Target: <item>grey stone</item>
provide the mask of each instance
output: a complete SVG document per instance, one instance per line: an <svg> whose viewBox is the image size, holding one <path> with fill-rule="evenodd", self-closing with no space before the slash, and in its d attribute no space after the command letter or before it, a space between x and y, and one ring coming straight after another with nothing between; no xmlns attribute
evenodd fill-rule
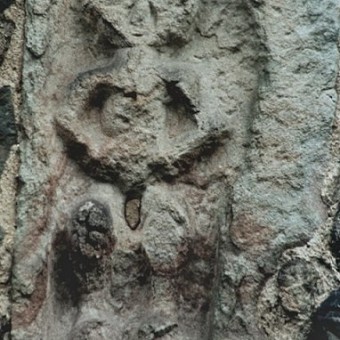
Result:
<svg viewBox="0 0 340 340"><path fill-rule="evenodd" d="M0 175L3 170L5 163L9 154L10 149L12 145L16 143L17 139L16 123L15 121L13 103L12 105L11 87L2 87L0 90Z"/></svg>
<svg viewBox="0 0 340 340"><path fill-rule="evenodd" d="M10 45L12 35L14 30L14 23L11 21L6 19L1 13L1 7L0 10L0 67L3 62L5 58L8 49Z"/></svg>
<svg viewBox="0 0 340 340"><path fill-rule="evenodd" d="M22 339L186 339L241 340L256 339L305 340L314 328L314 315L319 315L317 322L330 322L337 328L337 311L318 308L325 295L339 286L340 278L337 265L339 247L339 171L338 48L340 7L337 1L213 0L115 0L56 1L31 0L26 3L26 24L22 79L22 101L19 115L21 163L17 207L17 227L11 274L11 339ZM338 336L332 327L321 326L324 337ZM16 137L12 117L11 128L10 138ZM10 99L6 101L2 106L9 113Z"/></svg>

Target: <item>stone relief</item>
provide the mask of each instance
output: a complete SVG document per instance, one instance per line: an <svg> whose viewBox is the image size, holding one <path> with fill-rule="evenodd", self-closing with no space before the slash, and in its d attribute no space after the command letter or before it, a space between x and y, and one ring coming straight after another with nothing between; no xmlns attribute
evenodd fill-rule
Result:
<svg viewBox="0 0 340 340"><path fill-rule="evenodd" d="M159 338L198 339L211 337L215 301L214 291L218 284L218 255L220 225L225 223L228 198L224 190L227 184L221 167L209 170L208 177L215 177L211 183L203 172L213 156L225 158L224 145L231 140L234 117L228 119L216 103L220 102L212 88L215 75L220 66L188 56L170 58L169 53L185 47L197 33L197 17L199 8L206 5L197 1L175 2L127 1L122 4L113 2L87 1L69 10L80 11L80 26L89 35L88 50L98 62L82 65L82 70L66 83L63 104L51 108L54 112L53 124L66 152L64 163L59 163L60 173L57 190L48 234L52 244L46 258L47 266L40 275L49 277L47 287L42 287L36 305L21 335L20 331L13 332L14 338L38 336L34 327L40 328L39 334L49 334L52 340L59 334L70 339L154 339ZM90 184L91 189L81 188L74 202L69 202L68 191L81 187L85 180ZM13 321L23 325L23 318L20 312ZM37 42L38 54L43 56L42 43ZM53 315L54 323L47 319L47 315ZM96 182L105 187L102 193ZM65 67L60 56L61 67Z"/></svg>
<svg viewBox="0 0 340 340"><path fill-rule="evenodd" d="M307 130L302 120L291 117L284 97L270 91L290 87L271 68L268 46L277 40L278 32L269 30L262 16L260 1L188 0L163 1L143 0L105 0L63 1L29 0L27 6L28 13L24 76L25 101L22 115L24 160L20 175L21 190L18 201L18 230L14 254L12 282L12 339L222 339L266 339L283 330L290 334L291 323L286 323L287 315L292 316L295 331L308 332L308 320L316 300L335 280L325 284L323 275L328 270L318 268L295 249L306 245L314 231L324 218L325 209L311 209L318 188L306 186L304 161L285 134L287 120L297 121ZM277 115L273 106L277 101L284 109ZM326 112L322 124L329 122L331 114ZM323 125L312 128L325 134ZM300 204L303 214L296 210Z"/></svg>
<svg viewBox="0 0 340 340"><path fill-rule="evenodd" d="M201 189L194 193L198 202L189 202L190 187L180 189L174 185L178 177L188 172L200 158L206 159L228 138L230 131L219 116L212 118L205 113L199 102L201 96L200 75L189 62L162 60L158 63L154 46L166 46L170 43L182 44L188 41L187 35L195 15L193 8L197 6L197 2L188 2L188 8L171 3L159 5L150 1L147 7L157 22L153 33L143 32L143 18L138 18L139 7L147 5L140 1L127 17L131 16L131 26L115 25L115 5L103 8L90 1L83 6L86 20L95 21L96 38L98 42L108 38L115 51L109 66L93 69L80 74L69 86L66 114L56 116L57 129L68 151L68 156L78 163L85 173L97 180L112 183L128 196L135 195L139 206L135 212L135 222L127 223L138 235L131 246L112 250L112 267L103 264L109 254L102 253L112 242L109 228L107 234L86 230L93 227L90 221L92 211L86 219L85 229L79 229L83 215L79 212L73 225L74 229L70 249L76 257L67 261L71 266L70 271L75 277L70 281L70 298L80 294L78 304L80 312L78 319L86 317L86 332L76 323L71 338L104 338L118 334L117 327L97 317L92 320L85 316L84 305L95 311L98 304L98 294L106 294L106 301L111 301L110 311L105 311L107 315L118 315L129 322L116 321L121 327L121 337L125 339L151 339L170 336L184 339L208 337L210 332L209 317L213 304L212 290L216 283L219 224L224 221L223 194L217 186ZM215 209L208 213L204 207L206 199L215 200ZM112 270L109 281L100 279ZM77 291L86 283L85 293ZM132 303L140 303L141 312ZM104 289L111 286L108 292L97 292ZM171 12L177 9L181 11L180 15ZM97 313L104 312L102 306ZM113 231L116 222L113 217ZM69 277L65 274L58 277Z"/></svg>

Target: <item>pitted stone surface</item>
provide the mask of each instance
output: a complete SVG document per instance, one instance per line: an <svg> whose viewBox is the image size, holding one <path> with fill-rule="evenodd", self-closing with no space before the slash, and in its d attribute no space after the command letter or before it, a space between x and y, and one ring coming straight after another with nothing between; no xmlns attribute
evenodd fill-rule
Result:
<svg viewBox="0 0 340 340"><path fill-rule="evenodd" d="M110 254L111 251L114 244L114 238L112 232L112 219L107 208L100 203L94 200L89 200L82 203L74 213L71 231L71 241L72 251L82 256L92 258L92 257L99 258Z"/></svg>
<svg viewBox="0 0 340 340"><path fill-rule="evenodd" d="M11 273L12 329L8 331L12 339L116 339L246 340L251 339L300 340L308 338L320 304L331 291L339 287L339 169L338 40L340 9L337 1L213 0L122 0L73 0L69 1L27 0L26 5L25 47L22 75L22 110L18 118L21 155L20 184L17 201L17 229ZM11 4L0 14L0 50L7 51L2 68L11 50ZM7 32L2 34L1 24L6 18Z"/></svg>

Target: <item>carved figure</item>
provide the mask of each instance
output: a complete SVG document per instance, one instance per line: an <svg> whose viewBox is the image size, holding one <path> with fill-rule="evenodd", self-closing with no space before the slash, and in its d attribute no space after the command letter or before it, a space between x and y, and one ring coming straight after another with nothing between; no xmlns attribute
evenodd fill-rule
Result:
<svg viewBox="0 0 340 340"><path fill-rule="evenodd" d="M227 72L240 74L240 69L225 70L225 60L234 60L235 41L223 42L224 47L219 47L212 31L228 31L209 17L204 18L204 10L208 5L203 1L105 1L90 0L71 4L64 22L71 32L67 37L68 43L59 40L52 64L64 74L46 75L47 107L43 109L54 113L50 122L56 132L54 146L60 149L60 159L50 160L57 168L43 186L53 202L50 210L42 212L42 224L34 241L41 242L40 249L46 249L41 261L30 257L32 267L44 277L39 296L33 298L36 308L28 313L26 308L31 302L31 294L20 295L30 280L21 275L20 251L15 269L19 294L14 310L13 338L48 336L53 339L210 339L214 328L213 316L215 312L220 276L219 246L221 241L221 228L225 228L229 197L228 182L235 179L231 170L229 178L226 174L226 163L230 158L233 167L241 166L227 154L230 146L233 155L244 138L245 123L238 118L237 110L248 110L248 102L229 101L215 89L228 79ZM195 37L198 45L201 38L211 40L214 51L224 57L217 61L206 57L210 52L190 46ZM66 45L84 49L84 55L77 55L68 65L61 54ZM63 95L56 97L54 88L64 89ZM35 247L27 237L25 248ZM45 58L41 43L39 55ZM216 7L222 11L224 4ZM232 7L235 14L240 9ZM235 139L235 146L229 143Z"/></svg>

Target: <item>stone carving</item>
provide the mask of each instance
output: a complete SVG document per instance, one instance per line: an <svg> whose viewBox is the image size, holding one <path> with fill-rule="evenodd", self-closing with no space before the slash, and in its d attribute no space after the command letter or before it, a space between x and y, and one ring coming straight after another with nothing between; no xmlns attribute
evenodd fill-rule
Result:
<svg viewBox="0 0 340 340"><path fill-rule="evenodd" d="M149 65L154 59L152 50L142 49L137 47L117 52L110 67L89 71L79 76L73 83L68 105L73 111L57 117L58 130L65 142L71 156L83 167L86 173L98 179L117 183L124 191L143 186L154 177L173 178L188 170L201 155L211 152L222 144L224 138L229 137L230 129L217 122L211 123L208 115L199 114L198 100L199 94L199 78L190 68L190 64L174 65L171 71L169 64ZM90 134L94 132L101 136L98 140L89 143ZM140 71L138 64L144 65ZM79 129L80 124L84 125ZM79 101L80 96L83 100Z"/></svg>
<svg viewBox="0 0 340 340"><path fill-rule="evenodd" d="M18 202L18 229L13 261L12 284L12 339L217 339L265 339L280 333L300 340L297 333L306 334L314 300L335 282L314 285L331 266L310 264L314 250L293 256L289 250L307 246L315 231L325 222L326 210L321 202L319 182L328 157L326 146L335 109L333 63L322 63L325 73L313 68L320 60L319 54L308 53L308 59L298 48L318 36L316 52L325 47L330 56L335 41L331 35L304 29L310 25L304 6L313 12L315 5L300 5L296 22L291 21L293 1L286 6L269 1L147 0L75 0L67 1L27 0L28 15L23 89L25 96L21 117L23 126L22 151L25 156L20 174L21 186ZM328 7L315 14L321 26L335 22ZM285 15L276 30L266 21ZM288 59L293 60L288 68L283 62ZM313 82L322 83L322 92ZM304 282L295 286L295 280Z"/></svg>
<svg viewBox="0 0 340 340"><path fill-rule="evenodd" d="M128 197L125 203L125 218L128 225L133 230L137 228L140 222L141 198L130 198Z"/></svg>
<svg viewBox="0 0 340 340"><path fill-rule="evenodd" d="M94 37L91 49L100 61L100 46L108 46L104 57L106 65L87 65L66 84L63 102L54 116L53 123L71 164L77 164L94 187L101 182L106 186L104 193L83 188L72 209L67 203L69 194L56 194L54 211L58 211L50 238L52 242L50 259L52 268L50 284L42 290L53 292L50 297L45 293L39 300L39 309L28 319L40 329L49 329L51 340L60 336L72 339L106 339L114 337L125 339L150 339L172 337L180 339L209 338L212 330L210 318L214 307L213 291L218 282L217 265L220 223L224 223L227 198L222 189L226 184L220 169L210 171L215 180L208 184L201 173L212 156L221 150L232 134L232 129L219 111L208 112L209 101L202 99L202 91L212 100L216 100L201 78L207 67L199 62L196 66L184 59L172 60L160 54L157 49L163 46L183 46L189 43L194 30L199 1L188 1L184 7L173 3L161 4L149 2L147 9L155 26L152 30L143 31L143 18L137 19L139 4L131 13L131 26L116 21L114 4L87 1L79 9L85 25L91 25ZM71 185L66 174L74 166L66 165L57 181L62 188L80 188L81 177L75 175ZM20 330L25 328L20 312L16 312L13 336L21 339ZM23 333L27 337L42 331L31 327ZM57 321L53 326L45 317L46 313L52 313ZM62 335L58 324L66 317L73 322L64 324ZM110 187L117 191L115 195L108 193ZM173 18L178 21L173 28Z"/></svg>

